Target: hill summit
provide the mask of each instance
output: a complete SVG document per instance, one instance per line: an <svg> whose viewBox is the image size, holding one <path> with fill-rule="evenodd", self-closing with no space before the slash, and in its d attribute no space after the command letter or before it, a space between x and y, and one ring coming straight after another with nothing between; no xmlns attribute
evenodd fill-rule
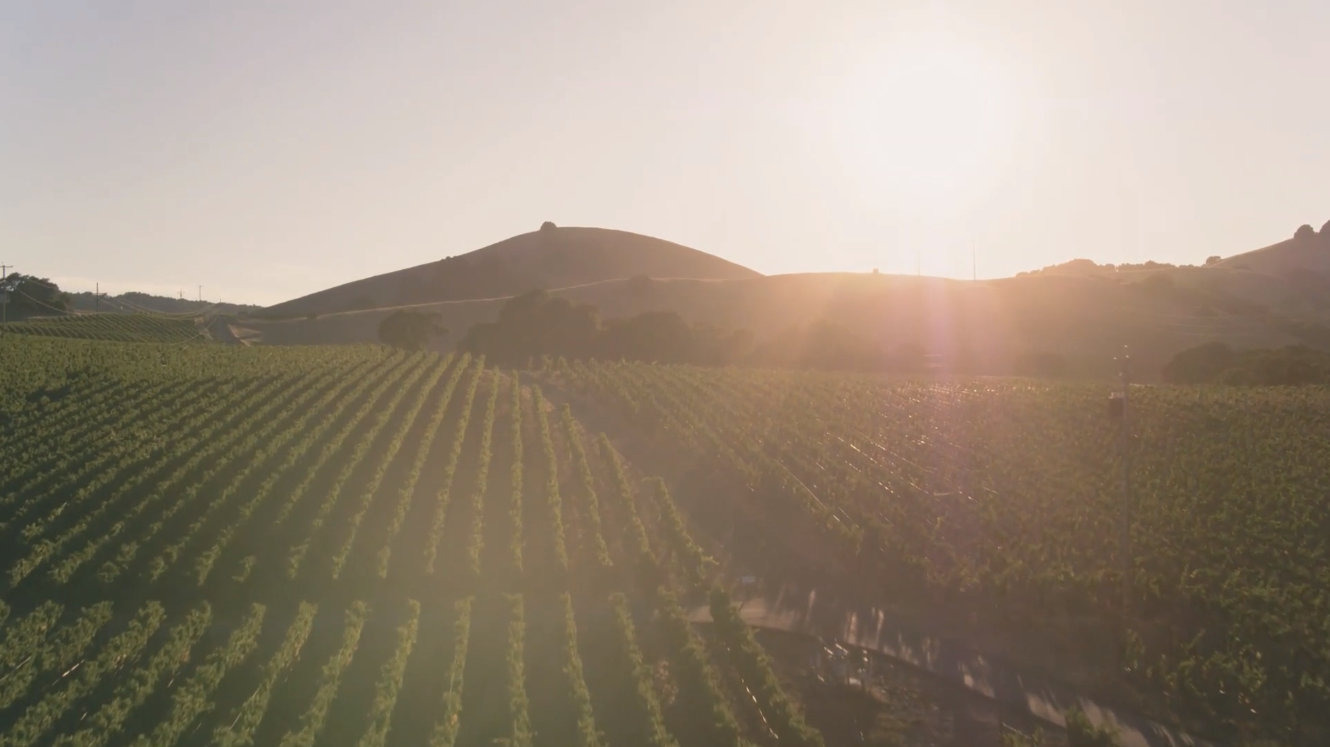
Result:
<svg viewBox="0 0 1330 747"><path fill-rule="evenodd" d="M522 234L465 254L340 285L269 307L262 316L289 317L415 304L507 297L536 288L563 288L642 275L658 278L729 280L759 277L761 273L698 250L657 238L619 230L585 227L558 227L548 221L538 231Z"/></svg>

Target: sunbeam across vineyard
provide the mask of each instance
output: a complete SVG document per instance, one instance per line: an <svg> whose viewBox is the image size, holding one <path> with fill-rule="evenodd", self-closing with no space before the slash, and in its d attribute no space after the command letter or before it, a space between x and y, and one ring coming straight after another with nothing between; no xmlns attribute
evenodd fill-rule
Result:
<svg viewBox="0 0 1330 747"><path fill-rule="evenodd" d="M526 371L492 366L483 355L401 351L375 346L274 348L115 342L8 335L0 339L7 366L0 373L0 581L0 715L4 744L285 745L511 744L771 747L850 744L861 732L912 744L957 744L1025 719L1057 731L1064 719L988 697L996 716L974 719L957 683L935 693L922 671L846 669L837 641L908 659L855 633L854 611L868 604L881 625L926 623L1124 709L1211 736L1273 735L1295 744L1320 728L1319 705L1327 702L1325 512L1316 456L1330 399L1315 389L1138 388L1126 442L1099 385L1003 380L913 380L866 375L547 360ZM1131 554L1122 562L1121 460L1132 466ZM927 690L946 718L906 716ZM842 622L814 628L814 608Z"/></svg>

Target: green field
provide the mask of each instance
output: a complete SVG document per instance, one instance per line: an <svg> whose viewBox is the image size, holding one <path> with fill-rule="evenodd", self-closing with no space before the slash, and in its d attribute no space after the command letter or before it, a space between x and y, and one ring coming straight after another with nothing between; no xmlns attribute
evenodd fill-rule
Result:
<svg viewBox="0 0 1330 747"><path fill-rule="evenodd" d="M1330 508L1325 456L1330 445L1330 391L1323 388L1133 387L1129 428L1130 541L1124 556L1121 423L1108 417L1105 385L1051 384L1028 380L904 381L867 376L576 363L547 366L542 378L579 396L588 410L608 411L654 435L659 447L706 455L715 478L729 480L751 509L742 521L763 522L826 578L867 596L896 600L928 599L931 606L980 618L963 632L1021 660L1040 661L1058 675L1156 712L1182 714L1194 727L1231 737L1262 731L1310 744L1326 738L1324 713L1330 702ZM1124 659L1119 669L1117 639L1123 639Z"/></svg>
<svg viewBox="0 0 1330 747"><path fill-rule="evenodd" d="M716 569L689 535L670 493L647 481L610 446L515 377L470 358L389 352L377 347L303 348L131 345L9 336L0 341L3 445L0 510L4 629L0 705L4 745L343 744L517 745L744 744L821 744L778 685L760 647L742 624L704 641L683 617L685 599L701 600ZM676 696L659 697L662 670ZM757 700L735 689L751 681Z"/></svg>
<svg viewBox="0 0 1330 747"><path fill-rule="evenodd" d="M9 322L0 326L0 333L61 338L88 339L123 342L154 342L173 343L205 341L210 338L201 333L193 315L178 315L107 313L82 313L64 316Z"/></svg>
<svg viewBox="0 0 1330 747"><path fill-rule="evenodd" d="M1132 391L1130 591L1123 605L1119 424L1106 416L1106 387L1010 380L919 382L855 375L560 362L532 371L497 371L466 355L405 354L376 347L262 347L122 344L6 334L0 341L0 632L0 745L413 745L796 745L822 742L750 630L730 614L726 592L739 569L791 575L933 618L1004 654L1218 736L1270 733L1293 745L1320 738L1330 673L1325 454L1330 393L1319 389L1139 388ZM718 622L702 635L684 619L684 607L710 604ZM1124 613L1130 645L1121 671L1113 659Z"/></svg>

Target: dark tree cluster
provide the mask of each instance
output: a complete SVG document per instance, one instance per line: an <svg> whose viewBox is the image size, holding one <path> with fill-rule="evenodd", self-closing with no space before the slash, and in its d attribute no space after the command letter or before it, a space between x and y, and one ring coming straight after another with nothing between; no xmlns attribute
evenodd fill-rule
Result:
<svg viewBox="0 0 1330 747"><path fill-rule="evenodd" d="M58 285L48 279L11 272L0 284L0 291L6 299L6 316L10 321L33 316L46 316L57 315L72 310L72 300L69 294L62 292Z"/></svg>
<svg viewBox="0 0 1330 747"><path fill-rule="evenodd" d="M459 349L476 354L485 354L488 360L503 365L523 365L527 360L544 356L580 359L592 358L706 365L722 365L741 361L752 347L751 333L703 324L690 324L675 312L645 312L632 317L600 320L596 306L574 303L538 289L510 299L501 310L497 322L475 324L459 343Z"/></svg>
<svg viewBox="0 0 1330 747"><path fill-rule="evenodd" d="M1211 342L1178 353L1164 366L1162 374L1167 382L1183 384L1214 383L1242 385L1302 385L1330 383L1330 352L1301 345L1245 350L1235 350L1221 342Z"/></svg>
<svg viewBox="0 0 1330 747"><path fill-rule="evenodd" d="M383 319L378 328L378 337L383 344L412 351L424 350L437 338L447 334L449 330L440 323L441 317L437 314L404 309L399 309Z"/></svg>
<svg viewBox="0 0 1330 747"><path fill-rule="evenodd" d="M757 348L749 358L756 365L790 368L861 371L915 369L922 366L922 351L899 351L894 355L840 323L828 320L817 320L804 325L791 328Z"/></svg>

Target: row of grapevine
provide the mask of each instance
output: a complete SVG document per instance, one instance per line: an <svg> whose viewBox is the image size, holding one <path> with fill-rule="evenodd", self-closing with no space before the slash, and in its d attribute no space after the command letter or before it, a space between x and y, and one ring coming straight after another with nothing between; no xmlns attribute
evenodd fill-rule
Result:
<svg viewBox="0 0 1330 747"><path fill-rule="evenodd" d="M474 578L479 578L481 573L481 553L483 548L484 514L484 502L488 488L489 470L492 459L492 438L498 399L503 379L497 371L492 371L490 378L490 390L481 427L481 438L476 480L471 502L471 523L466 545L467 573Z"/></svg>
<svg viewBox="0 0 1330 747"><path fill-rule="evenodd" d="M473 598L467 597L455 602L454 610L453 647L447 669L447 676L440 708L430 735L429 747L454 747L457 736L461 712L465 666L470 635Z"/></svg>
<svg viewBox="0 0 1330 747"><path fill-rule="evenodd" d="M301 483L291 490L272 522L274 528L282 527L298 506L310 488L317 474L340 453L348 440L358 433L359 429L372 413L381 412L387 402L393 401L393 394L401 390L403 378L415 368L408 362L403 362L393 368L375 384L360 406L333 436L325 441L323 447L313 463L307 470ZM350 474L344 463L341 474Z"/></svg>
<svg viewBox="0 0 1330 747"><path fill-rule="evenodd" d="M657 595L660 628L670 653L671 670L678 684L678 700L673 708L683 723L679 729L685 743L695 742L725 747L745 747L738 722L724 698L718 681L702 642L687 620L674 594L666 589L661 589Z"/></svg>
<svg viewBox="0 0 1330 747"><path fill-rule="evenodd" d="M217 491L190 525L171 534L176 539L153 558L147 571L148 580L155 581L177 560L180 554L216 513L229 503L250 475L265 470L284 448L304 430L315 415L342 394L349 382L344 378L331 382L326 391L319 388L326 384L321 380L304 387L264 424L236 444L209 468L200 472L194 481L137 539L138 544L150 540L178 512L197 499L214 475L219 475L234 462L241 466L230 477L229 483ZM123 564L129 560L117 558Z"/></svg>
<svg viewBox="0 0 1330 747"><path fill-rule="evenodd" d="M415 398L408 408L397 430L392 436L370 479L362 490L358 500L353 503L354 511L350 519L350 525L345 538L332 557L331 576L335 580L339 577L357 536L360 525L374 500L390 466L414 425L428 397L447 368L448 360L434 368L421 385Z"/></svg>
<svg viewBox="0 0 1330 747"><path fill-rule="evenodd" d="M92 530L104 516L117 516L118 520L107 529L99 532L75 557L80 559L89 557L118 534L130 520L162 498L174 484L187 477L202 463L227 447L272 409L281 404L279 398L246 415L239 414L198 429L196 437L187 437L175 442L172 447L162 447L149 456L151 462L147 467L136 466L136 460L128 459L111 475L99 480L91 480L81 486L75 497L34 525L33 539L57 524L56 520L68 509L88 500L103 486L112 484L111 478L131 471L133 475L118 484L114 491L97 502L96 507L78 514L69 514L78 520L54 538L46 538L32 547L27 556L19 560L9 571L9 583L14 587L45 561L54 557L67 545ZM139 485L156 481L157 490L141 498L130 508L113 513L121 498L130 496ZM168 475L162 475L181 455L189 453L201 443L201 448ZM254 393L259 396L289 390L290 382L280 388L274 383ZM190 428L198 428L208 415L201 415L185 425Z"/></svg>
<svg viewBox="0 0 1330 747"><path fill-rule="evenodd" d="M571 412L569 405L565 403L561 409L561 418L570 453L579 479L577 495L581 502L583 510L589 521L596 563L603 568L609 567L612 563L603 535L597 495L595 489L595 481L589 466L579 430Z"/></svg>
<svg viewBox="0 0 1330 747"><path fill-rule="evenodd" d="M263 605L254 604L240 626L233 632L224 646L210 653L204 660L173 694L171 711L149 734L142 734L131 743L131 747L172 747L194 723L213 707L213 694L228 671L245 660L257 646L259 633L267 610Z"/></svg>
<svg viewBox="0 0 1330 747"><path fill-rule="evenodd" d="M554 561L556 573L562 574L568 570L568 557L566 552L561 498L558 477L558 463L545 407L546 403L538 387L532 387L532 394L534 407L539 428L546 465L546 479L545 492L548 528L552 539Z"/></svg>
<svg viewBox="0 0 1330 747"><path fill-rule="evenodd" d="M505 595L509 603L510 617L508 629L507 674L510 727L507 735L501 742L509 747L533 747L533 737L528 710L529 703L525 685L524 653L525 649L525 620L523 595L518 594Z"/></svg>
<svg viewBox="0 0 1330 747"><path fill-rule="evenodd" d="M141 474L161 469L171 457L199 442L191 439L185 443L165 443L158 441L149 449L108 449L65 474L64 479L44 485L45 490L25 491L27 496L6 519L7 525L22 521L30 513L47 504L58 503L55 509L24 526L22 534L25 541L31 542L37 539L64 513L128 472ZM272 377L265 380L242 383L237 381L219 388L199 401L185 403L195 415L181 425L197 430L212 422L208 432L220 432L228 422L216 419L220 408L228 404L260 396L277 389L283 383ZM139 428L164 428L171 422L173 413L164 408L158 411L149 411ZM67 489L74 486L78 486L71 496Z"/></svg>
<svg viewBox="0 0 1330 747"><path fill-rule="evenodd" d="M571 595L565 592L559 595L563 613L564 633L564 670L567 675L572 704L575 711L577 734L577 745L581 747L604 747L592 710L591 698L583 672L583 662L578 650L577 639L577 629Z"/></svg>
<svg viewBox="0 0 1330 747"><path fill-rule="evenodd" d="M645 527L637 511L634 491L625 471L622 459L605 434L601 433L597 439L597 445L601 460L610 471L615 488L618 508L625 514L634 549L639 561L655 566L655 557Z"/></svg>
<svg viewBox="0 0 1330 747"><path fill-rule="evenodd" d="M755 639L752 631L742 620L732 605L728 594L716 588L711 594L710 610L719 640L729 651L745 683L756 699L766 721L782 744L821 747L823 741L816 731L810 728L781 688L765 652Z"/></svg>
<svg viewBox="0 0 1330 747"><path fill-rule="evenodd" d="M237 534L244 530L256 510L269 498L279 479L292 471L315 445L322 442L324 447L307 469L301 482L287 494L287 502L283 507L284 511L295 505L319 471L340 446L345 437L363 418L377 398L371 395L360 412L350 418L345 430L329 438L329 431L344 411L340 408L327 412L319 423L311 428L305 428L302 440L289 451L283 463L272 471L242 504L236 517L219 532L211 546L199 554L195 560L192 569L199 587L204 584L222 554ZM343 395L343 403L349 403L361 398L371 385L381 381L386 383L392 367L387 359L373 374L354 375L354 386Z"/></svg>
<svg viewBox="0 0 1330 747"><path fill-rule="evenodd" d="M165 610L157 602L150 602L141 609L125 630L106 643L91 661L85 661L59 686L49 691L37 702L30 706L11 723L7 731L0 735L0 747L33 747L43 743L60 718L80 699L97 689L102 682L139 657L166 617Z"/></svg>
<svg viewBox="0 0 1330 747"><path fill-rule="evenodd" d="M63 734L52 743L58 747L101 747L121 731L130 713L145 702L154 692L158 683L164 679L169 680L188 660L188 653L206 632L212 618L211 607L205 603L189 613L187 617L172 629L167 640L147 662L138 668L126 679L121 681L97 710L84 720L81 728L70 734Z"/></svg>
<svg viewBox="0 0 1330 747"><path fill-rule="evenodd" d="M67 583L78 568L93 558L99 550L126 530L134 519L165 501L158 519L121 545L115 560L99 569L99 578L108 583L114 581L133 561L140 549L155 536L175 513L197 499L209 481L236 462L242 463L289 418L295 416L320 385L334 385L333 377L310 377L272 399L249 417L198 451L158 485L155 490L121 513L113 524L55 566L50 575L59 583ZM165 557L155 558L156 566L149 574L153 578L163 570L173 552L167 548ZM180 483L187 480L187 485L181 490ZM249 460L250 470L256 463Z"/></svg>
<svg viewBox="0 0 1330 747"><path fill-rule="evenodd" d="M512 534L510 539L509 556L512 572L516 575L521 575L524 569L523 547L524 537L523 529L524 463L524 447L522 439L522 386L515 371L512 375L513 382L512 391L510 432L511 436L511 456L510 479L512 489L509 507L509 516Z"/></svg>
<svg viewBox="0 0 1330 747"><path fill-rule="evenodd" d="M398 404L426 373L429 367L422 356L414 365L401 384L391 395L383 410L357 442L351 455L344 463L333 484L307 525L303 537L287 554L286 574L289 579L295 579L299 573L305 557L312 543L332 512L350 481L352 475L368 454L378 435L387 425L396 412Z"/></svg>
<svg viewBox="0 0 1330 747"><path fill-rule="evenodd" d="M356 747L383 747L386 743L392 715L402 683L408 660L415 645L420 614L420 604L415 600L408 600L408 618L398 630L396 646L393 655L383 666L376 688L376 694L369 713L369 724Z"/></svg>
<svg viewBox="0 0 1330 747"><path fill-rule="evenodd" d="M280 747L312 747L324 728L329 710L340 686L344 674L357 650L368 612L368 606L363 601L355 601L345 614L345 624L341 646L324 666L321 672L314 696L300 717L297 728L286 733L280 740Z"/></svg>
<svg viewBox="0 0 1330 747"><path fill-rule="evenodd" d="M656 507L663 520L669 544L674 556L674 563L685 579L695 586L700 586L705 582L715 564L714 559L708 557L696 543L685 527L682 516L673 500L663 479L657 477L649 480L649 488Z"/></svg>
<svg viewBox="0 0 1330 747"><path fill-rule="evenodd" d="M6 630L4 642L0 644L0 668L7 670L19 666L20 662L38 647L56 624L64 610L63 606L53 601L48 600L43 602L34 610Z"/></svg>
<svg viewBox="0 0 1330 747"><path fill-rule="evenodd" d="M291 668L299 656L310 634L317 606L302 602L277 651L264 667L259 685L241 707L234 717L215 730L211 744L215 747L247 747L254 744L254 736L267 710L268 704L279 681Z"/></svg>
<svg viewBox="0 0 1330 747"><path fill-rule="evenodd" d="M170 319L146 314L88 313L4 323L0 328L0 333L62 338L74 338L120 342L149 343L174 343L204 341L209 339L191 319Z"/></svg>
<svg viewBox="0 0 1330 747"><path fill-rule="evenodd" d="M65 672L80 661L86 651L111 618L112 606L111 602L101 602L84 609L75 622L57 629L51 636L41 640L36 629L29 621L36 615L42 615L41 627L49 626L51 609L45 603L20 623L7 631L3 652L0 656L7 674L0 681L0 710L8 708L22 698L37 678ZM23 660L14 662L14 653L25 653Z"/></svg>
<svg viewBox="0 0 1330 747"><path fill-rule="evenodd" d="M106 440L97 438L95 434L108 432L142 443L136 436L147 435L146 424L176 417L177 410L193 408L200 400L205 401L208 390L200 388L191 389L179 381L141 384L129 395L120 390L68 393L61 401L84 397L85 408L70 408L71 413L78 412L77 421L66 422L54 417L25 431L11 430L7 436L32 447L24 454L8 460L6 477L0 479L5 488L0 497L0 506L11 506L20 502L21 496L31 496L77 484L83 476L92 473L113 456L114 450ZM16 508L3 520L6 525L20 518L20 508Z"/></svg>
<svg viewBox="0 0 1330 747"><path fill-rule="evenodd" d="M430 575L434 574L439 542L442 538L446 516L451 500L452 488L456 478L456 471L461 454L469 424L476 393L484 371L484 359L482 357L476 361L462 404L462 408L451 445L444 475L434 507L433 515L429 527L429 533L426 540L424 561L426 573Z"/></svg>
<svg viewBox="0 0 1330 747"><path fill-rule="evenodd" d="M376 561L376 570L379 578L386 578L393 542L405 522L418 480L428 458L433 441L451 401L455 389L470 361L468 354L464 354L454 366L418 443L416 453L407 476L398 489L397 499L387 532L387 536L379 550Z"/></svg>
<svg viewBox="0 0 1330 747"><path fill-rule="evenodd" d="M636 640L636 633L626 597L617 591L610 599L614 612L618 638L616 642L620 659L627 668L635 688L634 706L637 712L632 717L638 731L633 743L657 747L679 747L666 730L661 706L657 697L650 670L646 665Z"/></svg>

